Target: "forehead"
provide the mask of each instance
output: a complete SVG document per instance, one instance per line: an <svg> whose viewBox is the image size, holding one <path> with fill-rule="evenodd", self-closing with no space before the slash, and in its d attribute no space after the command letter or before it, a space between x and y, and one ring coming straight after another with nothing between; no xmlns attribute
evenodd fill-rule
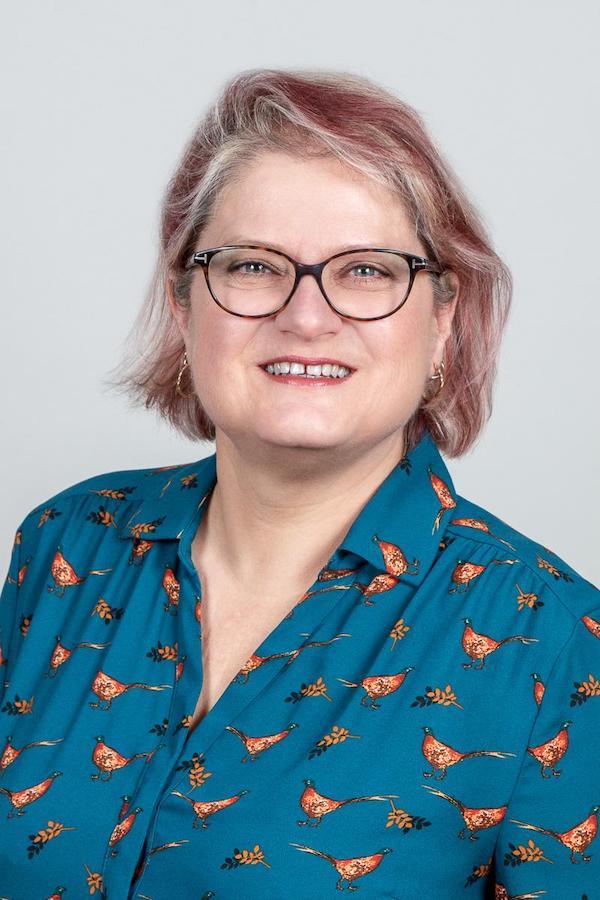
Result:
<svg viewBox="0 0 600 900"><path fill-rule="evenodd" d="M262 154L242 167L219 194L205 234L216 241L236 243L249 240L265 243L275 242L299 250L318 246L319 252L336 249L341 244L393 244L415 242L415 229L399 197L388 188L332 157L302 158L279 152L270 152Z"/></svg>

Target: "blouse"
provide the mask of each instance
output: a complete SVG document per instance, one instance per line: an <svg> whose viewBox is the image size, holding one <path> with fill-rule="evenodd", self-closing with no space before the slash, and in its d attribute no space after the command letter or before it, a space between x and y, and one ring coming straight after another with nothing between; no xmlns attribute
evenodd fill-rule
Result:
<svg viewBox="0 0 600 900"><path fill-rule="evenodd" d="M553 900L596 898L600 889L600 721L600 591L559 556L457 492L436 444L427 430L417 445L395 465L360 511L318 577L254 652L196 728L189 727L202 682L202 588L191 555L191 544L217 478L216 454L185 464L100 473L60 491L31 510L18 527L0 602L0 823L0 897L16 900L97 896L111 900L180 900L336 897L338 889L369 898L547 898Z"/></svg>

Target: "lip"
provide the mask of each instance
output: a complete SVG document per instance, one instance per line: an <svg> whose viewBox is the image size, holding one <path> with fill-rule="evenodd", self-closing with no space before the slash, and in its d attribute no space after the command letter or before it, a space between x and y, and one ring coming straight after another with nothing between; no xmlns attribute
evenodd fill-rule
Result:
<svg viewBox="0 0 600 900"><path fill-rule="evenodd" d="M267 365L285 361L301 363L305 365L323 365L328 364L342 366L348 369L351 373L357 370L348 364L338 359L326 358L305 358L293 355L288 355L269 359L259 364L261 368L265 369Z"/></svg>
<svg viewBox="0 0 600 900"><path fill-rule="evenodd" d="M276 375L271 373L265 368L258 366L259 369L264 372L265 376L280 385L291 385L309 390L326 389L335 387L347 383L352 377L352 371L346 376L342 378L334 378L322 376L307 378L305 376L291 375Z"/></svg>

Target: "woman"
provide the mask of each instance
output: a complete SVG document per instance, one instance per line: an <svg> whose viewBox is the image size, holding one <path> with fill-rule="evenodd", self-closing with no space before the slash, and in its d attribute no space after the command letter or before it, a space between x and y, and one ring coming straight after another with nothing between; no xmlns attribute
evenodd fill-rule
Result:
<svg viewBox="0 0 600 900"><path fill-rule="evenodd" d="M214 454L180 465L99 474L63 490L33 509L19 526L0 608L4 668L2 798L7 814L2 831L0 893L7 898L99 894L109 898L334 897L338 888L377 898L580 897L600 878L598 736L600 600L597 590L561 558L456 491L441 454L458 457L472 446L489 416L493 375L510 299L511 275L493 250L480 220L413 109L372 82L350 74L253 70L234 78L198 126L165 193L157 274L138 325L143 352L116 381L194 440L215 440Z"/></svg>

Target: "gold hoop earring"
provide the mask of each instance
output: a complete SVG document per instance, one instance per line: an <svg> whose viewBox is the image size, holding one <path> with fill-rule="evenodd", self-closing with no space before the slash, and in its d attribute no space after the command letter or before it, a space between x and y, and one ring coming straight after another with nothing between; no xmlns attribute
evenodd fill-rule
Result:
<svg viewBox="0 0 600 900"><path fill-rule="evenodd" d="M438 367L434 362L435 374L429 377L429 380L440 379L440 384L437 391L430 397L428 399L430 400L437 396L440 393L444 386L445 380L444 376L445 368L444 363L445 362L441 361Z"/></svg>
<svg viewBox="0 0 600 900"><path fill-rule="evenodd" d="M189 367L186 350L184 352L178 373L177 378L175 385L175 389L179 395L185 398L191 398L194 394L193 389L192 392L187 394L182 391L181 386L181 382L184 371Z"/></svg>

